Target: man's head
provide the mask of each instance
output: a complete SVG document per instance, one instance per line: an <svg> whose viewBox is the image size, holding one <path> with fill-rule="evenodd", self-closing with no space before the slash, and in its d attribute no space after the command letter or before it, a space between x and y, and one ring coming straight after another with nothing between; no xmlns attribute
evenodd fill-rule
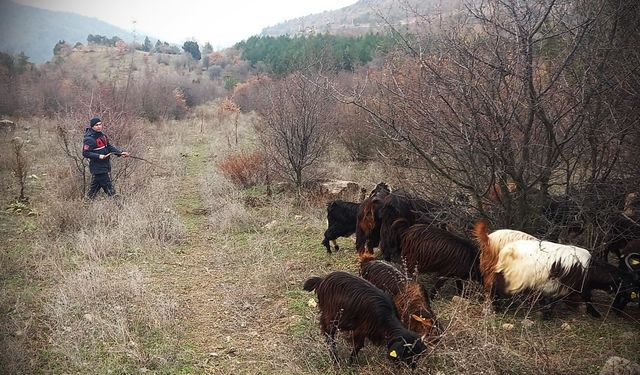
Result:
<svg viewBox="0 0 640 375"><path fill-rule="evenodd" d="M102 129L102 123L100 118L98 117L94 117L90 120L89 124L92 129L96 131L101 131Z"/></svg>

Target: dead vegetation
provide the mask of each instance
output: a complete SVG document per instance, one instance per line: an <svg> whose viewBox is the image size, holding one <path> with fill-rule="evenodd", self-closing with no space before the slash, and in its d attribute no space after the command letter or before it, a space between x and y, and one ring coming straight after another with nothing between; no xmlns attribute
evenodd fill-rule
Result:
<svg viewBox="0 0 640 375"><path fill-rule="evenodd" d="M3 212L2 239L8 245L2 256L2 333L2 366L11 373L54 373L121 372L241 374L270 373L323 374L328 373L399 374L412 372L387 362L380 348L366 345L356 366L331 364L324 338L320 336L312 294L300 290L304 279L336 270L356 271L356 258L351 239L340 239L343 250L328 258L320 243L325 224L323 203L308 201L296 206L296 196L275 192L271 198L260 186L242 190L221 176L214 161L251 147L249 143L228 146L221 123L210 123L203 129L209 140L203 143L198 119L155 124L154 147L140 152L164 168L139 167L124 180L115 181L121 197L89 203L66 191L82 181L62 154L50 159L35 157L34 171L42 177L26 186L33 197L30 203L37 216ZM477 286L464 300L453 296L453 290L445 290L443 299L436 299L434 309L446 327L444 338L419 362L418 371L429 373L537 374L542 373L596 373L611 354L637 361L638 312L632 305L624 319L610 314L603 320L589 319L582 310L563 309L553 321L543 322L535 309L522 308L496 315L485 315ZM369 170L344 168L351 178L367 182ZM240 115L239 133L250 132L251 121ZM245 205L245 196L253 196L265 203L255 207ZM350 345L343 337L338 345L345 358ZM606 311L611 297L600 295L600 309ZM43 128L42 142L56 134ZM113 164L134 162L120 159ZM11 196L4 195L3 202L8 203Z"/></svg>
<svg viewBox="0 0 640 375"><path fill-rule="evenodd" d="M210 82L200 85L201 71L180 76L182 61L158 61L158 67L143 58L123 67L123 58L69 57L69 65L51 66L32 87L29 75L13 81L15 88L34 95L1 94L0 104L14 113L47 114L51 117L17 118L15 132L30 148L13 181L9 165L2 166L0 174L0 240L0 368L9 373L306 374L407 374L413 371L387 362L382 349L366 345L356 365L332 364L318 326L314 295L301 290L304 279L336 270L357 271L353 239L339 239L342 250L328 257L320 243L326 223L325 200L304 190L318 175L354 181L369 189L380 181L407 186L446 203L456 192L497 221L525 228L537 223L528 215L545 207L538 202L587 183L631 176L637 181L637 111L633 110L637 91L637 48L625 49L626 58L614 62L613 53L592 54L592 44L573 46L573 29L593 37L594 47L608 34L633 47L634 33L605 33L610 23L588 22L575 26L561 22L537 42L546 48L535 48L501 26L504 19L523 29L536 19L516 14L531 11L527 4L510 2L513 13L493 12L502 2L489 1L476 10L486 31L499 37L480 38L464 25L473 15L461 16L456 28L437 35L442 44L435 54L422 53L433 39L405 40L404 49L362 71L335 76L335 90L347 94L348 84L367 78L338 108L314 76L293 75L282 81L260 80L237 88L226 112L210 101L194 109L189 93L197 92L198 102L221 96L222 55L209 70ZM505 313L486 315L478 285L458 299L451 288L434 301L434 310L446 329L443 338L419 363L416 372L440 374L594 374L612 354L639 362L640 312L633 303L622 318L610 312L611 297L602 293L595 297L605 319L589 319L581 308L564 307L552 321L542 321L537 306L519 302ZM106 129L113 143L147 160L115 159L113 172L118 197L86 202L86 164L79 154L86 113L100 114L111 127ZM554 27L552 20L577 21L546 2L538 2L536 27ZM628 15L618 31L634 26L634 6L622 4L618 9L602 8L603 13ZM114 76L77 77L69 72L100 60L98 69ZM587 72L612 73L607 80L580 74L579 64L599 66ZM544 63L556 53L578 63L555 66ZM485 197L491 188L505 200L493 209ZM340 357L347 357L349 341L343 337L339 343ZM0 144L0 159L12 153L9 142ZM275 156L280 168L275 172L264 160ZM246 75L246 62L228 67ZM253 108L263 110L264 119L244 111ZM123 93L122 77L134 77ZM599 91L606 82L619 82L609 90ZM30 197L29 202L16 202L16 196ZM288 143L291 134L299 135L295 144ZM587 16L600 10L585 8ZM600 96L581 97L578 92Z"/></svg>

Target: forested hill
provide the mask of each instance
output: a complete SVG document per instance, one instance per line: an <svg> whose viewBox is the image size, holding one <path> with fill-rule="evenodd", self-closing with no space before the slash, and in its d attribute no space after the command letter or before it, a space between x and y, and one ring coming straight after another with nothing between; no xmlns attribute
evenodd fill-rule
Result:
<svg viewBox="0 0 640 375"><path fill-rule="evenodd" d="M133 37L132 33L97 19L72 13L51 11L18 4L6 0L0 2L0 51L15 54L23 52L28 56L31 62L41 63L50 60L53 56L53 48L59 40L64 40L72 45L77 42L86 43L88 34L97 34L109 37L117 36L126 41L131 41Z"/></svg>
<svg viewBox="0 0 640 375"><path fill-rule="evenodd" d="M355 35L360 35L364 33L378 31L386 25L382 17L392 24L405 24L414 22L413 9L417 10L419 14L427 14L447 13L456 8L460 1L456 0L359 0L355 4L335 10L314 14L285 21L273 26L267 27L262 30L261 35L265 36L296 35L310 32Z"/></svg>

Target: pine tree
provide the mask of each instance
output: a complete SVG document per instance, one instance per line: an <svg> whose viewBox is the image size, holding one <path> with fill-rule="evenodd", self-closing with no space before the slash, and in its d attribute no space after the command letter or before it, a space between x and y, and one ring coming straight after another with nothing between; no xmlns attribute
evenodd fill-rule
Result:
<svg viewBox="0 0 640 375"><path fill-rule="evenodd" d="M201 59L201 55L199 47L197 42L193 41L186 41L182 47L184 51L190 53L192 57L196 60L200 60Z"/></svg>
<svg viewBox="0 0 640 375"><path fill-rule="evenodd" d="M148 36L146 36L143 45L143 51L148 52L150 52L152 47L151 41L149 40Z"/></svg>

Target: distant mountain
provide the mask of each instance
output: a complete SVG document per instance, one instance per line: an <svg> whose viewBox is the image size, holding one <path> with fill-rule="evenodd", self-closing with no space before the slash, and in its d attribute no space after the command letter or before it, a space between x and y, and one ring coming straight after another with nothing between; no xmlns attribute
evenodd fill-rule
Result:
<svg viewBox="0 0 640 375"><path fill-rule="evenodd" d="M87 35L92 34L103 35L110 38L116 36L126 41L133 41L132 33L97 19L72 13L46 10L14 3L6 0L0 0L0 51L15 54L22 51L29 57L31 62L40 63L50 60L53 56L53 48L58 41L63 40L72 45L78 42L87 43Z"/></svg>
<svg viewBox="0 0 640 375"><path fill-rule="evenodd" d="M444 14L449 13L458 6L461 0L360 0L356 3L340 9L310 15L286 21L263 29L261 35L267 36L296 35L310 32L355 35L383 29L388 22L394 25L404 25L413 23L415 19L414 9L421 15L434 15L440 13Z"/></svg>

